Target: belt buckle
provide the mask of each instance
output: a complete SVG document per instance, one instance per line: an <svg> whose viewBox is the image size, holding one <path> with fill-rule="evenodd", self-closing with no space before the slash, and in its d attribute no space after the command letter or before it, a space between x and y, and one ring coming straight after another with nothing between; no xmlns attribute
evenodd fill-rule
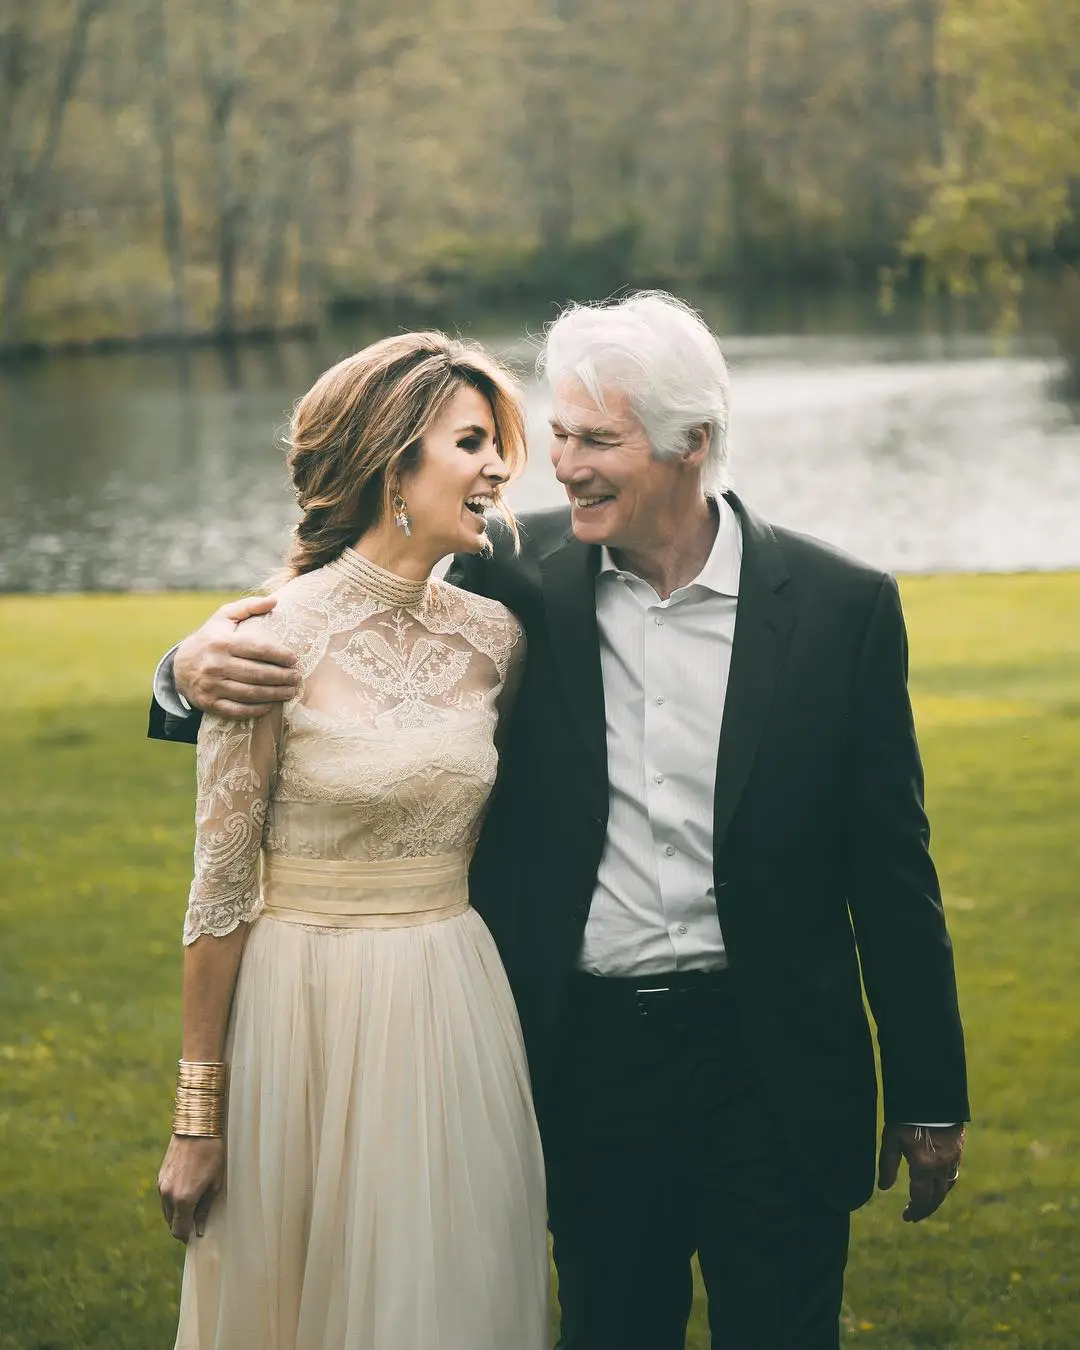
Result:
<svg viewBox="0 0 1080 1350"><path fill-rule="evenodd" d="M652 1011L657 1011L663 1002L663 996L671 993L670 985L636 989L635 997L640 1017L648 1017L650 1013L650 998L652 1001Z"/></svg>

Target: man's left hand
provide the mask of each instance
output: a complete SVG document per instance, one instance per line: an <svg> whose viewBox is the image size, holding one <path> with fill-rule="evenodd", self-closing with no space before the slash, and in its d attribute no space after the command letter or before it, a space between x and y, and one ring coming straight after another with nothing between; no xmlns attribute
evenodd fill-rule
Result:
<svg viewBox="0 0 1080 1350"><path fill-rule="evenodd" d="M882 1190L889 1190L897 1180L902 1157L907 1159L910 1179L909 1201L903 1213L904 1222L917 1222L928 1217L939 1208L958 1179L966 1132L964 1124L948 1127L934 1127L886 1124L883 1132L878 1167L878 1187Z"/></svg>

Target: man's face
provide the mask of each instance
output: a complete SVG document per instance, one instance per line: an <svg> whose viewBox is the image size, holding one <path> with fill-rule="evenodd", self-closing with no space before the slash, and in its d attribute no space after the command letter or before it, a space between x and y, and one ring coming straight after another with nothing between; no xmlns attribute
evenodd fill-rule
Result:
<svg viewBox="0 0 1080 1350"><path fill-rule="evenodd" d="M680 488L685 489L686 465L681 459L658 460L654 456L642 425L631 410L627 394L615 388L601 390L605 408L600 408L577 379L567 378L556 387L553 398L551 456L557 479L564 485L572 507L572 525L575 536L583 542L631 552L649 550L679 507Z"/></svg>

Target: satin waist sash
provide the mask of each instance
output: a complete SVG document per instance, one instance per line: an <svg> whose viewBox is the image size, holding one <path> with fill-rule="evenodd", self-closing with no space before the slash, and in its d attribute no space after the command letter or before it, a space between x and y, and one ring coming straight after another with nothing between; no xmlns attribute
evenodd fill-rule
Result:
<svg viewBox="0 0 1080 1350"><path fill-rule="evenodd" d="M289 923L332 928L399 928L435 922L463 913L469 907L467 883L468 857L464 851L430 857L370 862L315 860L263 853L262 863L263 913L270 918Z"/></svg>

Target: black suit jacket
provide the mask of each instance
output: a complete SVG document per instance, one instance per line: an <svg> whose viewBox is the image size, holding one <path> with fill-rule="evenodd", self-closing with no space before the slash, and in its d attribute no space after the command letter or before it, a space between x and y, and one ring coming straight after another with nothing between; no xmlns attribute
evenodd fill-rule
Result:
<svg viewBox="0 0 1080 1350"><path fill-rule="evenodd" d="M832 1202L853 1209L873 1192L876 1135L876 1073L859 972L878 1027L886 1119L895 1122L948 1122L968 1119L964 1048L953 966L923 806L923 778L907 690L907 643L894 579L811 539L768 525L728 493L742 525L744 549L730 676L720 735L714 801L714 878L719 916L739 1004L766 1083L812 1176ZM580 948L605 839L608 804L605 709L594 598L601 551L573 538L567 510L525 516L520 557L502 544L491 559L459 558L450 579L506 603L524 622L530 649L505 749L500 780L474 861L471 896L499 941L517 999L541 1114L555 1060L565 986Z"/></svg>
<svg viewBox="0 0 1080 1350"><path fill-rule="evenodd" d="M720 737L714 800L714 870L717 906L737 998L765 1083L814 1182L832 1203L850 1209L862 1204L873 1190L877 1083L862 983L877 1025L887 1121L942 1122L968 1119L964 1048L952 961L923 806L923 780L907 689L907 645L894 579L813 540L766 524L728 493L743 528L743 560L731 667ZM519 557L502 538L491 557L457 558L449 579L507 604L524 622L529 646L524 678L505 739L500 775L470 873L471 899L496 937L517 1000L542 1122L549 1097L567 981L579 952L605 840L608 805L605 710L595 604L600 551L573 538L566 509L524 516ZM159 708L151 715L151 734L192 740L197 723L167 718Z"/></svg>

